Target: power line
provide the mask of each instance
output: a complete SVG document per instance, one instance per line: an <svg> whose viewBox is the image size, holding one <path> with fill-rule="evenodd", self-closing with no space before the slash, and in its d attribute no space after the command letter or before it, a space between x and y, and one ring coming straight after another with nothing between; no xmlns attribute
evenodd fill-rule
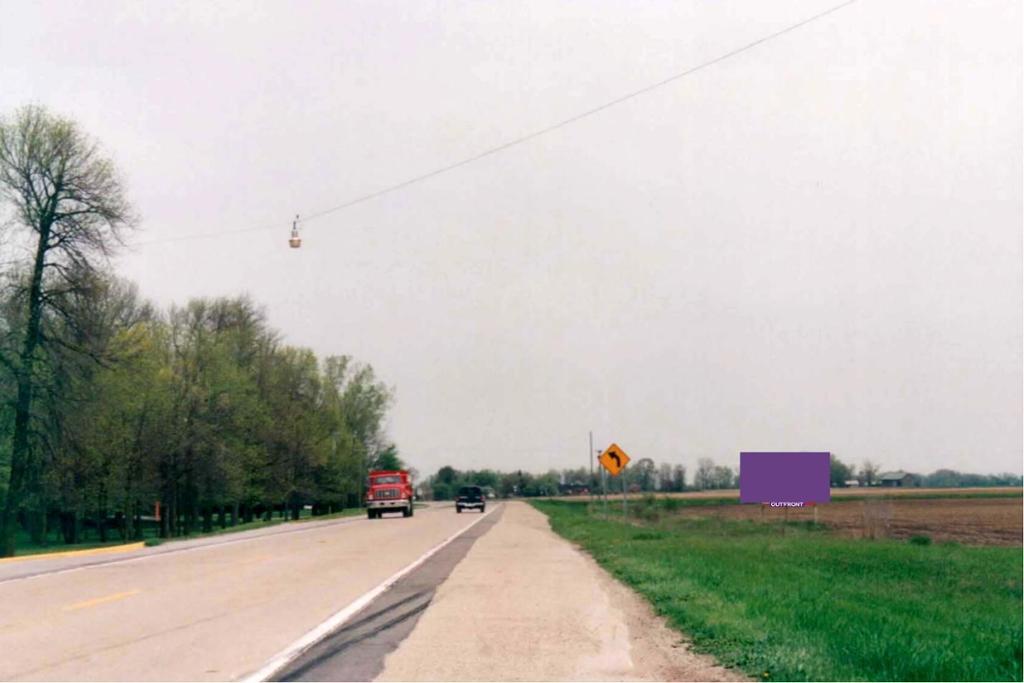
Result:
<svg viewBox="0 0 1024 683"><path fill-rule="evenodd" d="M856 3L859 0L849 0L788 26L700 64L639 89L630 92L568 118L487 149L477 154L369 193L354 198L337 205L304 216L299 223L304 223L361 204L468 165L553 132L623 103L675 82L796 30ZM257 227L214 233L197 234L138 243L144 245L261 231L280 229L282 223Z"/></svg>
<svg viewBox="0 0 1024 683"><path fill-rule="evenodd" d="M133 247L177 242L201 239L211 239L225 236L282 229L282 224L278 222L271 224L270 223L255 227L244 228L215 232L200 233L140 242L129 243L129 250Z"/></svg>

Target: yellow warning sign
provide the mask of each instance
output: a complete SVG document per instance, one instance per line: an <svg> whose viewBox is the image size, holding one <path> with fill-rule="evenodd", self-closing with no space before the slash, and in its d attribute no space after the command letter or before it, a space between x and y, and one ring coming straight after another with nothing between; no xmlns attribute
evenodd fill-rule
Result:
<svg viewBox="0 0 1024 683"><path fill-rule="evenodd" d="M622 472L630 460L629 456L616 444L612 443L598 458L600 463L612 476L616 476Z"/></svg>

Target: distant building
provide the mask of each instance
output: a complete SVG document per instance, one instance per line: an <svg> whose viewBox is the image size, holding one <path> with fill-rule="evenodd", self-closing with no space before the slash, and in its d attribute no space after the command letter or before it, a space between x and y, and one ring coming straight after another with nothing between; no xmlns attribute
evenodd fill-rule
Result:
<svg viewBox="0 0 1024 683"><path fill-rule="evenodd" d="M571 483L559 484L559 491L560 495L589 495L590 491L588 486L582 482L576 481Z"/></svg>
<svg viewBox="0 0 1024 683"><path fill-rule="evenodd" d="M859 487L861 482L857 479L849 479L844 481L844 486L849 487Z"/></svg>
<svg viewBox="0 0 1024 683"><path fill-rule="evenodd" d="M902 471L896 471L883 473L879 477L879 484L884 487L908 487L913 485L913 475Z"/></svg>

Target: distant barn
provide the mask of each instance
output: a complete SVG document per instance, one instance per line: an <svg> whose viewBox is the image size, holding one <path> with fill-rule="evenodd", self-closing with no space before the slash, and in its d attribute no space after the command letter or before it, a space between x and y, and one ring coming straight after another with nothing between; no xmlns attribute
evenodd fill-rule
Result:
<svg viewBox="0 0 1024 683"><path fill-rule="evenodd" d="M880 475L879 480L880 485L884 487L909 487L913 485L913 475L902 471L897 471L893 472L887 472Z"/></svg>

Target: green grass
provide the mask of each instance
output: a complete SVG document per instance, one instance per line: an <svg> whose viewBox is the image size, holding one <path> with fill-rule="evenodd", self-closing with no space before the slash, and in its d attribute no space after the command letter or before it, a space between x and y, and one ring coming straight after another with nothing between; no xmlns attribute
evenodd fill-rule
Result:
<svg viewBox="0 0 1024 683"><path fill-rule="evenodd" d="M586 502L537 501L533 505L548 515L555 531L584 548L611 573L644 596L677 628L692 637L695 649L715 655L719 661L761 680L1022 680L1022 552L1021 548L967 547L954 544L921 545L892 541L869 541L836 537L810 525L771 524L650 514L648 521L633 519L628 525L613 517L605 519L590 514Z"/></svg>
<svg viewBox="0 0 1024 683"><path fill-rule="evenodd" d="M97 539L87 540L74 544L67 544L60 540L52 540L44 545L32 545L29 535L21 529L17 534L15 556L19 556L63 552L121 545L143 541L147 547L180 541L234 533L275 526L286 523L302 523L312 521L321 521L365 514L364 508L352 508L326 515L312 517L309 510L302 510L299 521L276 517L270 520L257 520L223 528L215 527L213 531L193 533L187 536L178 536L162 539L157 536L157 530L148 525L144 530L143 539L122 540L115 529L108 531L108 542L100 542L96 530L88 530L90 534L96 535Z"/></svg>
<svg viewBox="0 0 1024 683"><path fill-rule="evenodd" d="M234 533L292 523L299 524L306 522L322 521L365 514L365 510L361 508L352 508L326 515L312 516L308 510L303 510L298 520L275 518L268 521L258 520L248 523L239 524L233 527L217 528L210 532L202 533L194 533L188 536L184 536L162 539L164 543L180 540L185 540Z"/></svg>

